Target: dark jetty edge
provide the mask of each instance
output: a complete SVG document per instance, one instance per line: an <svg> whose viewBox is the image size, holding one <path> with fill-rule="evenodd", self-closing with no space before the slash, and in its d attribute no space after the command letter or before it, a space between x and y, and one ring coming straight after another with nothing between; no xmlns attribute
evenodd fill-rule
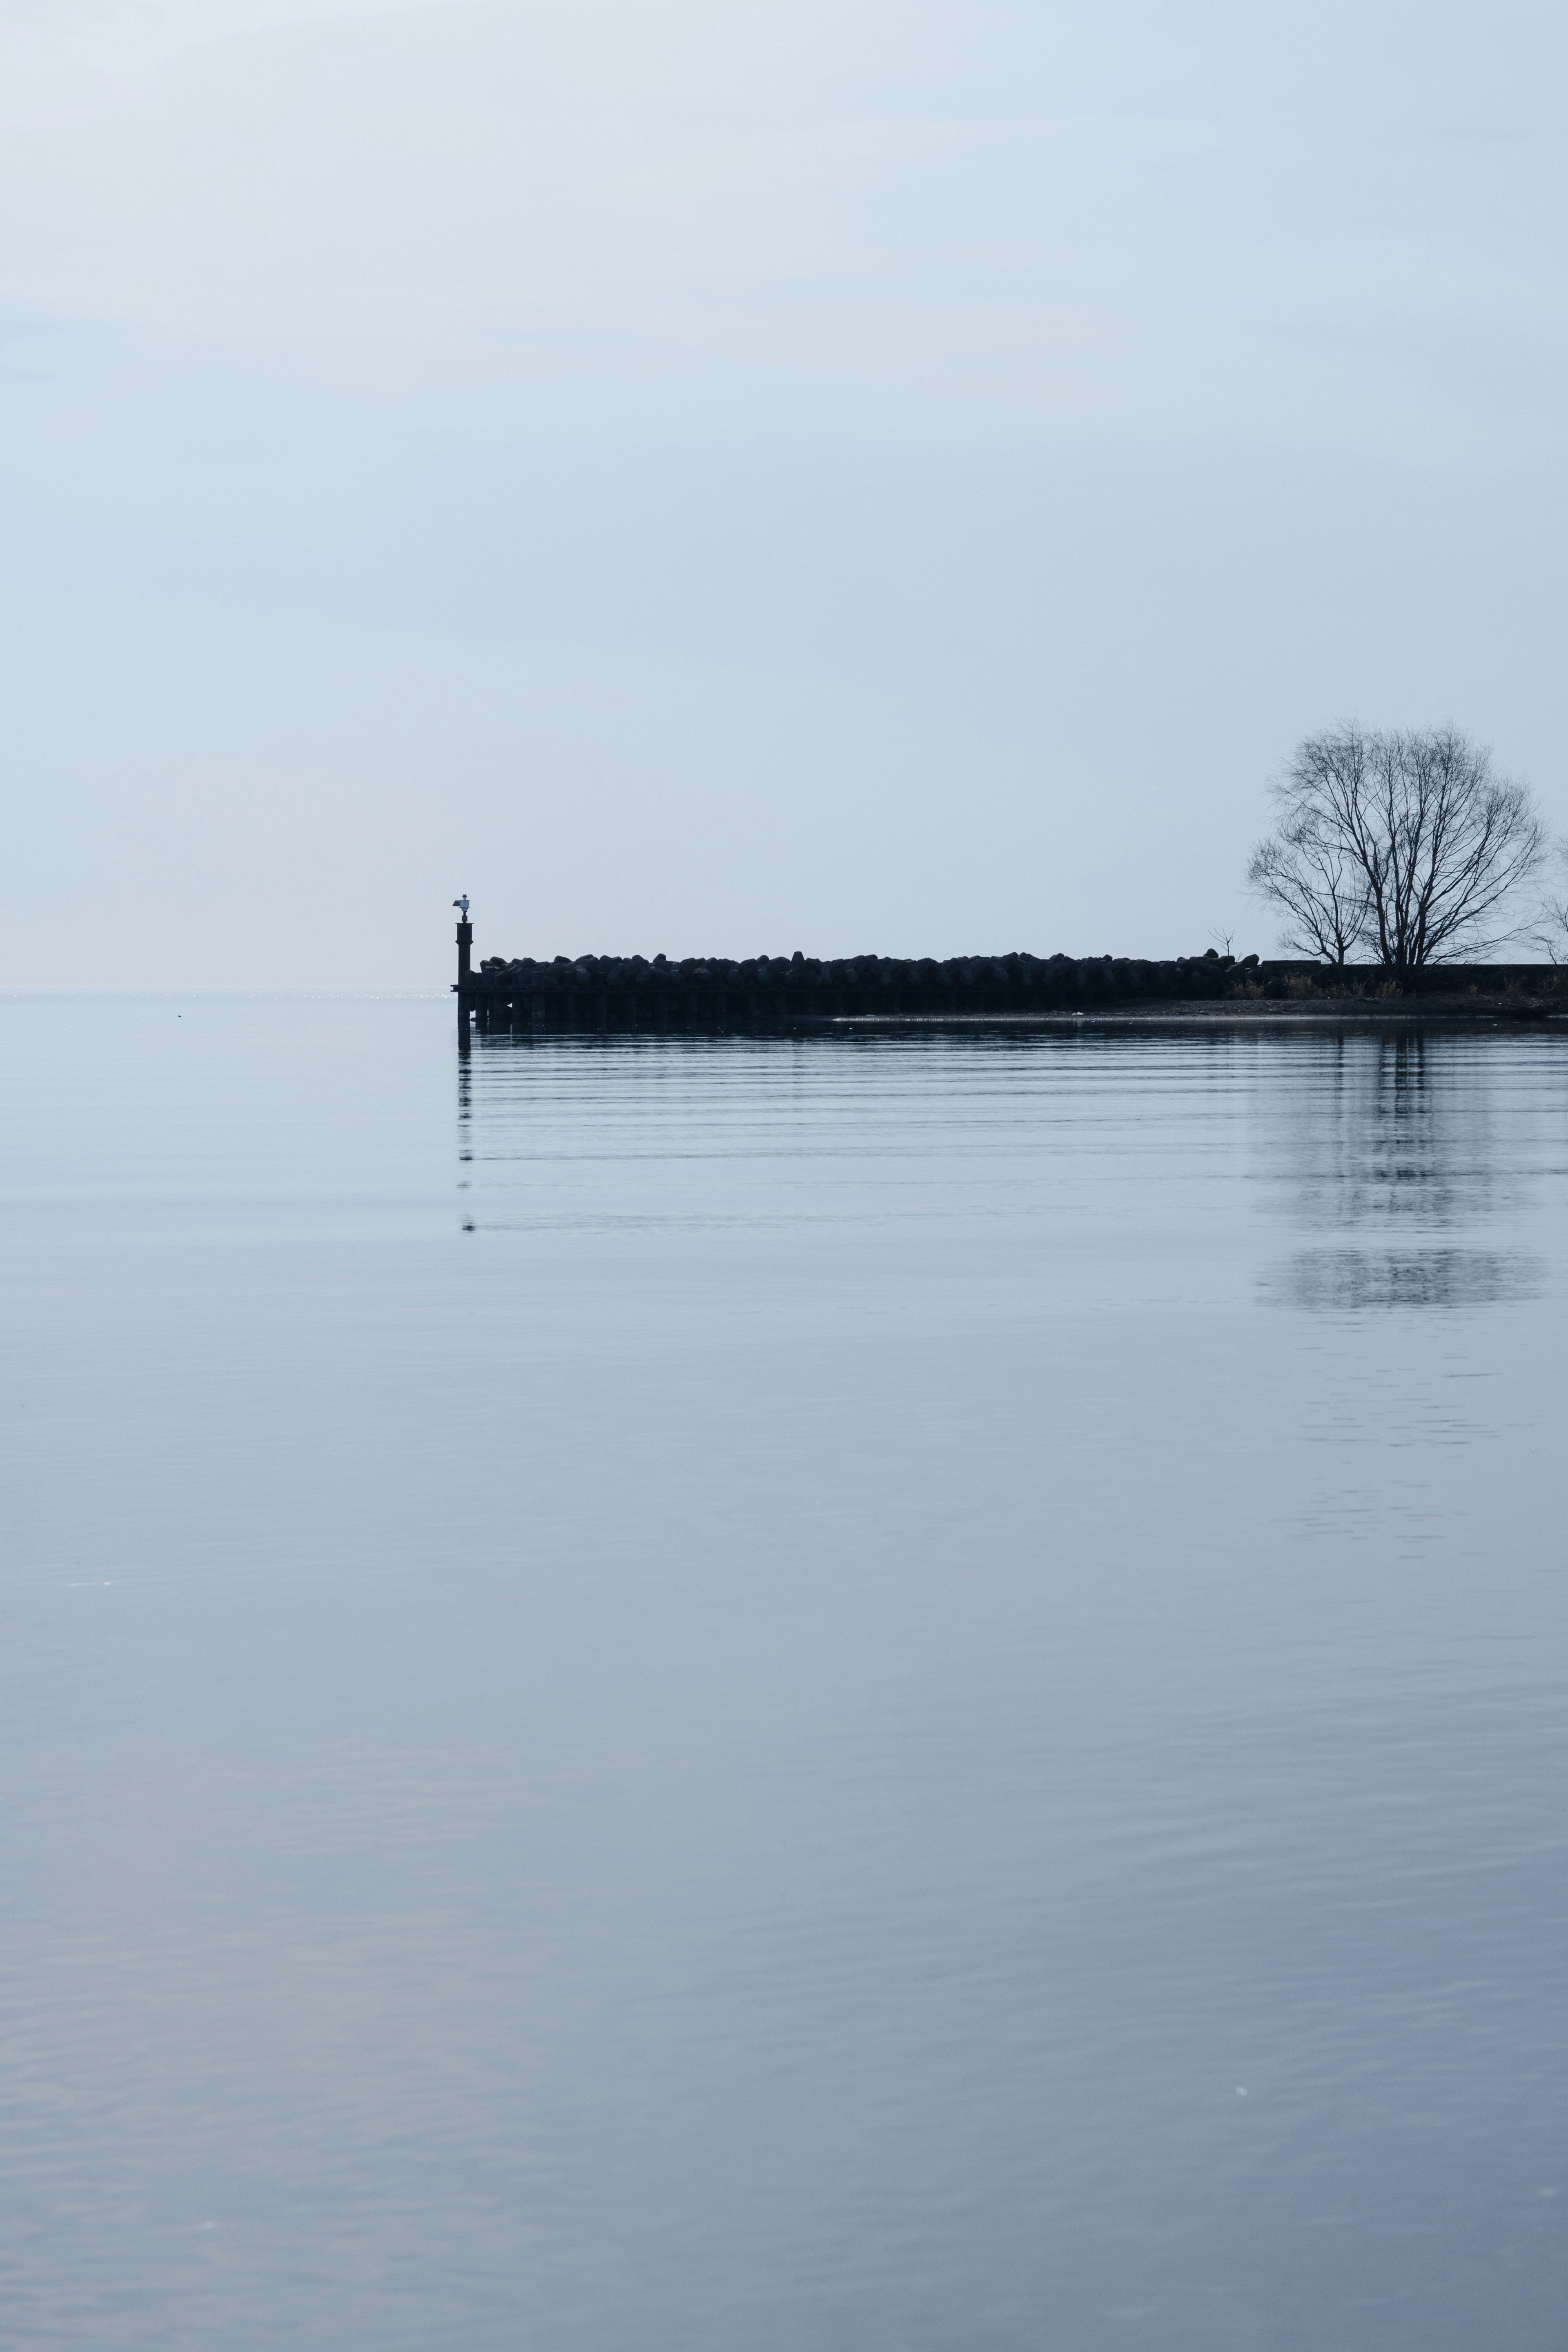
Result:
<svg viewBox="0 0 1568 2352"><path fill-rule="evenodd" d="M526 1033L770 1033L842 1023L1023 1019L1138 1013L1249 1014L1446 1015L1540 1018L1568 1010L1568 967L1531 964L1432 967L1396 977L1381 966L1333 966L1206 953L1168 961L1010 954L945 959L761 957L745 959L587 956L551 960L487 958L471 972L460 930L459 1005L479 1030Z"/></svg>

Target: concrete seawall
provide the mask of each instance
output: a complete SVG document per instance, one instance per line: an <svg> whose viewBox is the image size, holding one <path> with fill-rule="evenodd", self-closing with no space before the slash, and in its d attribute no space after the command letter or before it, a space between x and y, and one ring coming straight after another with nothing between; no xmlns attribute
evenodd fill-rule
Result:
<svg viewBox="0 0 1568 2352"><path fill-rule="evenodd" d="M461 990L479 1030L559 1033L772 1032L846 1021L975 1019L1193 1010L1195 1013L1301 1013L1531 1014L1568 1012L1568 968L1531 964L1436 967L1405 976L1403 986L1381 967L1324 965L1222 956L1211 950L1201 956L1163 961L1013 954L947 959L761 957L755 959L603 957L484 960Z"/></svg>

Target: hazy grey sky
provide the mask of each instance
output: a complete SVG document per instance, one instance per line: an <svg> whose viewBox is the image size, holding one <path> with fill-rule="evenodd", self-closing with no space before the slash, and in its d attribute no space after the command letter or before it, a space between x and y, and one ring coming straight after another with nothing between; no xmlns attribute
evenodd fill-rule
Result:
<svg viewBox="0 0 1568 2352"><path fill-rule="evenodd" d="M385 5L353 0L0 0L0 361L6 810L0 979L444 982L451 897L472 892L481 951L1163 951L1273 937L1239 889L1266 777L1302 731L1340 717L1468 726L1567 823L1558 715L1563 639L1565 18L1545 5L1152 5L1152 0L841 0Z"/></svg>

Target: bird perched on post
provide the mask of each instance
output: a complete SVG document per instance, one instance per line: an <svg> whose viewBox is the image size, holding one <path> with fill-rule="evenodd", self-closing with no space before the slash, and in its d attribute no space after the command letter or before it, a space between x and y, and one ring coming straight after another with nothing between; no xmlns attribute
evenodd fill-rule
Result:
<svg viewBox="0 0 1568 2352"><path fill-rule="evenodd" d="M452 902L455 907L459 909L461 919L466 922L468 917L469 901L468 897L465 894Z"/></svg>

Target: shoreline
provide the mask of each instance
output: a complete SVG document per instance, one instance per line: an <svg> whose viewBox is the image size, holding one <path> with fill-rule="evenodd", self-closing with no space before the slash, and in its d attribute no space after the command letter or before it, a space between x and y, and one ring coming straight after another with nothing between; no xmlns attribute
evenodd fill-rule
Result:
<svg viewBox="0 0 1568 2352"><path fill-rule="evenodd" d="M1379 1025L1445 1022L1466 1025L1535 1026L1568 1020L1568 1012L1543 1003L1524 1005L1501 999L1480 1003L1469 998L1376 1003L1357 996L1333 999L1163 1003L1080 1010L983 1013L878 1013L820 1016L803 1024L820 1028L1057 1027L1233 1024L1251 1027L1277 1024Z"/></svg>

